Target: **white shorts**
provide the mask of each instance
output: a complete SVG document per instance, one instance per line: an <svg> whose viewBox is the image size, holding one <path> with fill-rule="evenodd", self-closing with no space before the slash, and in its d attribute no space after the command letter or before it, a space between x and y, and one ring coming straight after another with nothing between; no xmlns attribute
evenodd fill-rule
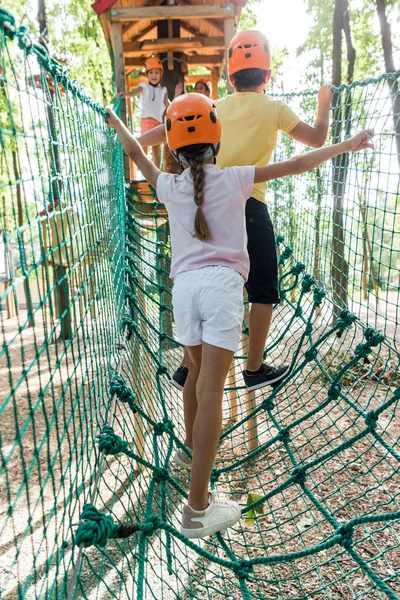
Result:
<svg viewBox="0 0 400 600"><path fill-rule="evenodd" d="M239 273L229 267L219 266L210 266L178 274L174 281L172 296L174 316L178 333L179 341L186 346L196 346L204 342L218 347L236 352L240 343L244 310L243 293L244 279Z"/></svg>

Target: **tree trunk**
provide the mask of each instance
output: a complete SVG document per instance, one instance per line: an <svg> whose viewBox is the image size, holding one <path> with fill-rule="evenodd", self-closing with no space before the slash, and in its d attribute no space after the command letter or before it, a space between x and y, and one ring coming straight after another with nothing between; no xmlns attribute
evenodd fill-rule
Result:
<svg viewBox="0 0 400 600"><path fill-rule="evenodd" d="M18 238L20 239L19 248L21 263L21 267L23 278L23 283L27 314L28 316L28 327L33 327L35 324L31 293L28 273L25 252L25 248L23 232L24 219L23 208L23 202L21 190L21 174L19 166L18 155L16 150L13 150L12 153L14 176L16 184L17 203L18 225L19 229L18 234Z"/></svg>
<svg viewBox="0 0 400 600"><path fill-rule="evenodd" d="M348 158L347 154L343 154L333 159L333 184L332 188L333 196L333 231L331 274L333 303L333 320L337 320L342 310L348 306L348 264L345 258L345 237L343 211L343 203L347 173ZM347 74L347 84L351 83L354 71L355 51L351 41L350 26L348 11L348 0L336 0L335 5L333 24L333 47L332 62L333 85L337 87L341 86L342 36L344 30L346 40L348 65ZM352 98L351 91L347 91L344 108L342 104L342 100L340 92L335 92L333 98L334 117L333 124L333 142L337 143L341 139L342 127L342 119L345 119L345 133L349 135L351 127L351 114Z"/></svg>
<svg viewBox="0 0 400 600"><path fill-rule="evenodd" d="M394 73L396 70L393 57L393 50L391 36L391 29L386 14L386 0L376 0L376 5L380 26L383 50L386 73ZM389 80L387 82L389 87L392 104L394 125L398 164L400 169L400 97L399 88L397 80Z"/></svg>
<svg viewBox="0 0 400 600"><path fill-rule="evenodd" d="M47 95L47 123L50 136L49 149L49 159L51 178L51 182L50 203L55 210L58 205L60 211L62 211L62 205L61 201L62 191L62 184L61 179L57 177L61 172L61 162L57 137L57 131L53 108L54 100L54 91L48 88L42 91ZM69 297L69 290L68 277L65 273L62 254L60 249L59 254L58 261L53 259L53 271L54 281L56 285L55 292L55 301L57 314L59 318L64 315L60 320L61 330L61 337L64 341L72 337ZM47 14L46 9L45 0L38 0L39 41L47 50L48 36ZM61 247L63 231L58 231L58 245ZM55 219L55 215L51 218Z"/></svg>

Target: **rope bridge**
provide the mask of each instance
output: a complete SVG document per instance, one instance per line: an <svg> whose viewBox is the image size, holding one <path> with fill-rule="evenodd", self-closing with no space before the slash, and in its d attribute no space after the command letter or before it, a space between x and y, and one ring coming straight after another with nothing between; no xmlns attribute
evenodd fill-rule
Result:
<svg viewBox="0 0 400 600"><path fill-rule="evenodd" d="M154 191L144 183L124 184L122 149L104 122L105 113L42 47L34 43L8 12L0 8L1 214L0 266L1 378L0 594L2 599L66 598L103 599L161 598L300 599L400 598L399 374L399 171L396 141L399 72L335 90L332 135L335 140L363 127L375 127L376 152L342 157L310 173L273 182L268 190L271 215L277 227L282 303L275 308L272 330L265 353L268 362L291 362L291 376L277 387L248 394L241 376L249 336L245 319L241 346L225 386L221 440L211 484L241 503L243 518L236 527L195 543L179 534L180 512L188 492L188 474L171 466L174 449L184 449L181 396L168 382L182 355L172 320L169 234L165 211L155 200ZM290 95L284 100L307 117L315 114L316 93ZM275 161L291 155L299 148L286 136L277 145Z"/></svg>

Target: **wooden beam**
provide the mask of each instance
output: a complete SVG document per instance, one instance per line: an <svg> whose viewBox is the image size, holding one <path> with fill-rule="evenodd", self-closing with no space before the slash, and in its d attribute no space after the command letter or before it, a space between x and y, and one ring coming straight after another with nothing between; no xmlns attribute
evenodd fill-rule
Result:
<svg viewBox="0 0 400 600"><path fill-rule="evenodd" d="M125 67L123 51L122 28L122 23L111 23L111 38L113 50L114 66L117 93L126 91ZM124 152L124 171L125 179L128 180L130 175L129 168L129 160L126 154ZM124 100L121 106L121 118L125 125L127 124L126 103Z"/></svg>
<svg viewBox="0 0 400 600"><path fill-rule="evenodd" d="M169 50L176 51L207 48L209 50L223 50L225 47L223 37L213 37L209 38L203 37L198 37L194 38L177 38L163 39L145 40L142 42L130 42L124 43L124 53L125 57L141 56L143 54L147 52L153 53L166 52Z"/></svg>
<svg viewBox="0 0 400 600"><path fill-rule="evenodd" d="M207 68L213 68L222 64L223 63L223 59L222 55L194 55L188 57L186 61L189 67L196 67L203 66ZM143 68L143 63L136 58L125 58L125 68L129 68L130 70L141 69Z"/></svg>
<svg viewBox="0 0 400 600"><path fill-rule="evenodd" d="M224 33L223 25L222 25L216 20L211 19L207 19L206 22L209 26L210 25L222 34ZM191 6L191 0L174 0L177 5L187 5ZM196 30L189 25L190 24L185 24L181 21L181 26L186 25L184 26L188 29L186 30L192 29L194 31ZM198 33L201 35L199 31Z"/></svg>
<svg viewBox="0 0 400 600"><path fill-rule="evenodd" d="M156 22L151 22L150 24L136 32L132 38L131 32L138 28L139 22L136 21L128 25L123 28L123 38L124 42L129 41L139 41L141 37L145 36L151 31L157 27Z"/></svg>
<svg viewBox="0 0 400 600"><path fill-rule="evenodd" d="M218 66L223 63L223 55L194 55L188 57L187 61L188 67L196 67L203 66L207 68L213 68ZM142 69L144 64L137 58L125 58L125 68L129 68L129 70Z"/></svg>
<svg viewBox="0 0 400 600"><path fill-rule="evenodd" d="M131 21L145 19L157 20L170 19L178 19L187 18L191 19L202 18L208 18L221 19L234 17L235 13L234 5L230 3L225 4L195 5L170 6L134 7L128 7L115 9L111 9L111 20L115 22L126 21Z"/></svg>
<svg viewBox="0 0 400 600"><path fill-rule="evenodd" d="M217 68L213 68L212 70L211 68L211 97L214 99L218 99L218 82L219 78L218 74L218 70Z"/></svg>

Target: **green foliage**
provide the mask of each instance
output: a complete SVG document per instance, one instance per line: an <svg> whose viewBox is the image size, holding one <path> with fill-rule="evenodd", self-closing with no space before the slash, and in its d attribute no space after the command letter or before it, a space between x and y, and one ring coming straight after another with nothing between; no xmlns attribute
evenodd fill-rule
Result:
<svg viewBox="0 0 400 600"><path fill-rule="evenodd" d="M264 508L263 504L261 504L252 510L249 510L246 514L246 524L252 525L255 521L255 514L262 515L264 514ZM246 505L248 506L262 499L262 496L254 493L248 493Z"/></svg>
<svg viewBox="0 0 400 600"><path fill-rule="evenodd" d="M102 29L98 17L91 7L91 0L46 0L46 6L48 21L49 50L53 56L66 61L66 65L70 72L72 79L77 79L95 99L103 104L109 103L113 98L111 61ZM12 12L17 16L19 22L28 27L33 36L38 36L37 9L37 0L12 0Z"/></svg>
<svg viewBox="0 0 400 600"><path fill-rule="evenodd" d="M257 18L255 14L253 9L255 5L260 4L261 0L248 0L247 5L242 9L240 19L238 26L238 32L248 29L256 28L257 24Z"/></svg>
<svg viewBox="0 0 400 600"><path fill-rule="evenodd" d="M382 44L380 32L377 20L375 0L351 0L349 4L349 11L352 40L356 53L354 79L361 80L384 71L384 66ZM303 81L309 85L319 85L323 81L329 81L331 77L332 45L332 31L334 4L334 0L307 0L307 12L314 17L314 25L310 30L304 44L298 48L298 55L308 51L313 51L314 56L304 74ZM396 8L397 0L387 0L387 16L391 25L394 54L399 47L400 41L399 31L395 26L400 17ZM343 73L345 72L346 58L345 43L343 40Z"/></svg>

